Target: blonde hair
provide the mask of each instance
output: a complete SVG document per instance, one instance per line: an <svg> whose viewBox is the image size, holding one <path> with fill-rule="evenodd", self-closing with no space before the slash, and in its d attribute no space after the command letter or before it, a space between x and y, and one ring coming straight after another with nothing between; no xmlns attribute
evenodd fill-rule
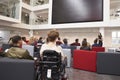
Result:
<svg viewBox="0 0 120 80"><path fill-rule="evenodd" d="M28 44L30 44L34 43L35 37L33 36L31 37L30 38Z"/></svg>

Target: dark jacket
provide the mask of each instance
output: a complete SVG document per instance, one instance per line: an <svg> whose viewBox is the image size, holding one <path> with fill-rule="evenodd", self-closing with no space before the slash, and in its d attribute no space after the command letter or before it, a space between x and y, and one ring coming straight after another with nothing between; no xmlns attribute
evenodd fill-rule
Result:
<svg viewBox="0 0 120 80"><path fill-rule="evenodd" d="M91 46L94 47L100 47L100 45L96 43L95 43Z"/></svg>

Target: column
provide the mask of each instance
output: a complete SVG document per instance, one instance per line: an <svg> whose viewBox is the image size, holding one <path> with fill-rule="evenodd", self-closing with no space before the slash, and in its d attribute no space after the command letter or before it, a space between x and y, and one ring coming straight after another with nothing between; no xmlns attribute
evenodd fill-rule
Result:
<svg viewBox="0 0 120 80"><path fill-rule="evenodd" d="M30 37L34 36L33 35L33 30L30 30L29 33Z"/></svg>

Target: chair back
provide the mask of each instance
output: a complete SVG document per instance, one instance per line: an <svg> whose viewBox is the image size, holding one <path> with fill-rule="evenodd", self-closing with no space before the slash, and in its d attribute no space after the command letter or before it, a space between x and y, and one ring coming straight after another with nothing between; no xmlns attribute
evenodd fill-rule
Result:
<svg viewBox="0 0 120 80"><path fill-rule="evenodd" d="M29 54L33 57L34 57L34 46L28 45L22 45L22 48L28 50Z"/></svg>
<svg viewBox="0 0 120 80"><path fill-rule="evenodd" d="M61 69L62 71L61 66L61 53L59 53L53 50L44 50L42 56L42 58L40 62L40 66L42 71L41 72L42 76L44 79L42 80L59 80Z"/></svg>
<svg viewBox="0 0 120 80"><path fill-rule="evenodd" d="M63 53L67 56L67 67L71 67L71 49L63 49Z"/></svg>
<svg viewBox="0 0 120 80"><path fill-rule="evenodd" d="M92 47L92 51L101 52L105 52L105 47Z"/></svg>
<svg viewBox="0 0 120 80"><path fill-rule="evenodd" d="M41 61L49 61L56 62L61 61L61 54L53 50L46 50L42 52L44 53L43 54L42 57L43 55L43 60Z"/></svg>
<svg viewBox="0 0 120 80"><path fill-rule="evenodd" d="M2 50L5 51L5 50L10 48L10 45L8 44L2 44Z"/></svg>
<svg viewBox="0 0 120 80"><path fill-rule="evenodd" d="M76 48L76 46L70 46L71 52L72 58L73 56L74 51Z"/></svg>

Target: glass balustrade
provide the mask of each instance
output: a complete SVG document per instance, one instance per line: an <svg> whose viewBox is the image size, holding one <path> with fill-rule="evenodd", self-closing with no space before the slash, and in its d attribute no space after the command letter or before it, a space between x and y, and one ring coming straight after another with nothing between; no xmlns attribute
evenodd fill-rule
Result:
<svg viewBox="0 0 120 80"><path fill-rule="evenodd" d="M34 6L42 5L50 3L49 2L49 0L34 0L33 5Z"/></svg>
<svg viewBox="0 0 120 80"><path fill-rule="evenodd" d="M0 15L2 15L7 17L16 18L14 19L19 19L20 7L20 1L18 0L0 0Z"/></svg>

